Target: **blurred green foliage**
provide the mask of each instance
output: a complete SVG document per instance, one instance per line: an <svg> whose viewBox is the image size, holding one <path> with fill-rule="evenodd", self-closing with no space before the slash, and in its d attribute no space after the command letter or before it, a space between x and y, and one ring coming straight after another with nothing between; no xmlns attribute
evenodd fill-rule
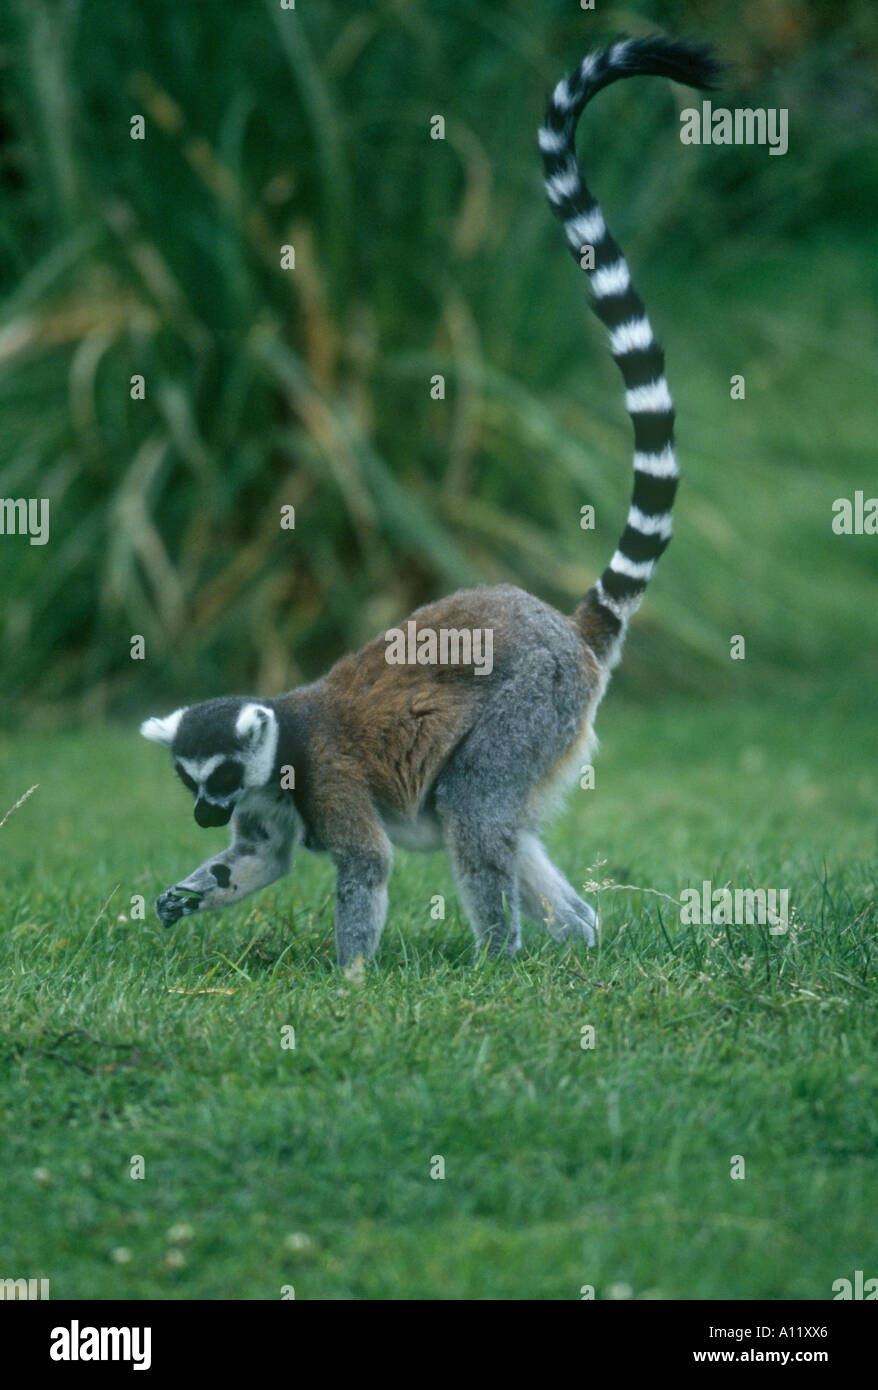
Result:
<svg viewBox="0 0 878 1390"><path fill-rule="evenodd" d="M542 193L535 138L547 89L589 48L620 33L666 32L713 43L731 67L719 104L790 108L790 149L682 147L677 114L688 94L657 82L622 83L590 108L579 144L586 167L667 349L684 475L675 542L632 632L621 680L637 695L678 687L702 692L876 677L876 538L832 534L833 499L878 491L874 462L878 174L878 29L870 0L839 6L829 0L647 1L583 12L574 1L308 0L289 13L277 1L9 0L0 38L0 496L51 499L52 537L44 548L17 536L0 538L0 694L7 717L81 717L239 689L271 693L309 676L422 601L456 585L510 578L569 609L606 562L622 524L630 485L631 440L619 380ZM748 661L729 663L729 638L745 634ZM597 532L579 529L582 504L597 506ZM432 373L447 375L447 400L430 399ZM147 661L130 660L131 634L146 637ZM729 378L744 373L746 400L730 400ZM428 138L432 115L445 115L447 139ZM130 139L132 114L146 117L146 140ZM295 531L280 529L281 505L296 507ZM146 400L130 399L130 377L145 376ZM282 245L295 246L295 271L280 269Z"/></svg>

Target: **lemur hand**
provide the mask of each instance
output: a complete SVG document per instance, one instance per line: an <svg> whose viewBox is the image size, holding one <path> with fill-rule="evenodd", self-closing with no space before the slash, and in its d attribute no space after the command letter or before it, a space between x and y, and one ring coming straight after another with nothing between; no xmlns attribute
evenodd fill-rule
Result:
<svg viewBox="0 0 878 1390"><path fill-rule="evenodd" d="M204 895L196 890L178 885L174 885L161 894L156 901L155 906L156 913L163 926L171 927L182 917L198 912Z"/></svg>

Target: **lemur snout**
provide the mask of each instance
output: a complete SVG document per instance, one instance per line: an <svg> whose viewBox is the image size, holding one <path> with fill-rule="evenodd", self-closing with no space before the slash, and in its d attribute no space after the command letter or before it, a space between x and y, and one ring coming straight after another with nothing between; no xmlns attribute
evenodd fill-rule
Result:
<svg viewBox="0 0 878 1390"><path fill-rule="evenodd" d="M227 824L231 818L234 806L224 807L216 805L199 798L194 805L194 815L198 825L204 828L223 826Z"/></svg>

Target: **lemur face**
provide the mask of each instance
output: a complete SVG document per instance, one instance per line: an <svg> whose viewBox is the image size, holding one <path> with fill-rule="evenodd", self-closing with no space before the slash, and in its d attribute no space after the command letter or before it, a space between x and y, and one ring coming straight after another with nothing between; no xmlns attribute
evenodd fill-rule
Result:
<svg viewBox="0 0 878 1390"><path fill-rule="evenodd" d="M195 797L194 816L199 826L208 827L226 825L240 800L249 789L267 786L274 768L278 737L277 718L271 706L239 697L227 697L180 709L163 719L150 718L141 725L142 736L170 748L178 776Z"/></svg>
<svg viewBox="0 0 878 1390"><path fill-rule="evenodd" d="M183 783L195 796L194 816L200 827L227 825L237 802L243 793L244 765L236 759L227 757L223 754L217 754L205 760L193 759L177 756L174 760L175 770Z"/></svg>

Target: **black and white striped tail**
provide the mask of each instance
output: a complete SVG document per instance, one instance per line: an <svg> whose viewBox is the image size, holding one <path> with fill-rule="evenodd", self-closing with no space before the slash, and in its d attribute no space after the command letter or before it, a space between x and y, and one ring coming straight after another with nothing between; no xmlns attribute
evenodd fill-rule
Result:
<svg viewBox="0 0 878 1390"><path fill-rule="evenodd" d="M671 535L671 510L678 483L678 468L674 451L674 409L664 372L664 355L654 336L643 304L633 287L627 263L604 222L600 208L585 184L576 156L575 131L582 109L599 90L622 77L658 74L700 89L711 89L720 69L707 49L676 43L657 36L641 40L624 40L586 57L575 71L556 85L539 136L548 199L563 225L570 249L581 264L584 247L594 247L594 268L588 271L595 311L610 332L611 351L622 372L626 390L626 405L635 428L634 487L627 523L611 561L583 603L600 621L602 656L615 648L640 600Z"/></svg>

